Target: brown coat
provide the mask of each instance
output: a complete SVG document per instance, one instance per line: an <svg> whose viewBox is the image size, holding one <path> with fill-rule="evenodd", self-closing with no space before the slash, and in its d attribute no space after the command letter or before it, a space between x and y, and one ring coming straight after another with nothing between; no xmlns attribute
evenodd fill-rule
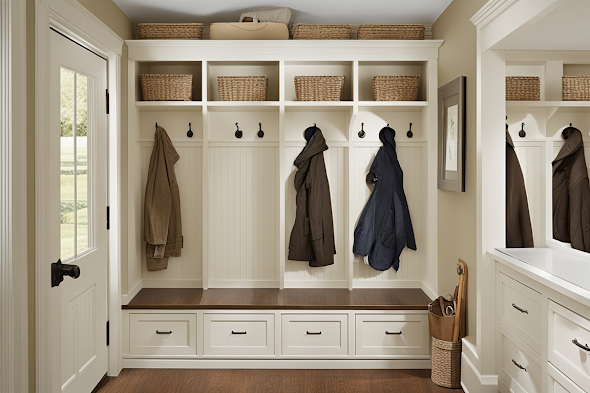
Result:
<svg viewBox="0 0 590 393"><path fill-rule="evenodd" d="M553 162L553 237L559 241L571 243L572 248L590 253L590 188L588 174L584 154L582 134L577 128L568 127L561 133L566 140L558 155Z"/></svg>
<svg viewBox="0 0 590 393"><path fill-rule="evenodd" d="M144 239L146 243L146 257L147 267L149 271L166 269L168 265L168 256L177 257L181 256L182 240L182 232L179 189L174 169L174 165L180 158L165 130L158 126L155 135L155 142L150 159L144 206Z"/></svg>
<svg viewBox="0 0 590 393"><path fill-rule="evenodd" d="M523 174L515 151L513 142L507 130L506 132L506 247L513 248L534 247L533 237L527 197Z"/></svg>
<svg viewBox="0 0 590 393"><path fill-rule="evenodd" d="M309 261L309 266L317 267L330 265L334 264L335 245L332 212L330 194L323 153L328 147L320 130L314 127L310 127L305 131L305 136L308 141L306 146L293 163L298 169L294 181L297 192L296 201L296 217L290 238L288 260Z"/></svg>

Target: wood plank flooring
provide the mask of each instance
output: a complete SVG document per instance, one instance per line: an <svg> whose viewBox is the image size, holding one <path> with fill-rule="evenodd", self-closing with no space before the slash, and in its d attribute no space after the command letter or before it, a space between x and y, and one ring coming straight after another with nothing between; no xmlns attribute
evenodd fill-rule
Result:
<svg viewBox="0 0 590 393"><path fill-rule="evenodd" d="M337 393L384 393L388 392L409 393L463 392L463 389L448 389L437 386L430 380L430 370L243 370L198 370L176 369L124 369L117 378L105 378L92 393L235 393L263 393L267 392L294 393Z"/></svg>
<svg viewBox="0 0 590 393"><path fill-rule="evenodd" d="M122 309L295 309L342 310L346 309L379 310L427 310L427 306L431 299L419 288L361 289L350 290L346 289L315 289L311 288L299 289L244 289L234 288L205 290L197 288L144 288L134 297L128 305L124 305Z"/></svg>

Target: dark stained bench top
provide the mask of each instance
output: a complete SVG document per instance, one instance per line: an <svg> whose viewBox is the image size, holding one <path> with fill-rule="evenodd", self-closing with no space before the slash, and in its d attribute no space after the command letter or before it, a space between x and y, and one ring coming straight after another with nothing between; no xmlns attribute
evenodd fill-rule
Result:
<svg viewBox="0 0 590 393"><path fill-rule="evenodd" d="M427 310L427 306L430 301L429 297L419 288L363 289L313 289L309 288L285 289L266 289L218 288L205 290L198 288L144 288L134 297L128 305L123 305L122 309L184 309L294 309L317 310Z"/></svg>

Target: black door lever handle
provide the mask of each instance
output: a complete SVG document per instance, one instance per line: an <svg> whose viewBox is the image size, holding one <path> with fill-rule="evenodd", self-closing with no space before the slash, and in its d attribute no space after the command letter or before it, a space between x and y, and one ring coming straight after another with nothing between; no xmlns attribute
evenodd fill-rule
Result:
<svg viewBox="0 0 590 393"><path fill-rule="evenodd" d="M61 259L56 262L51 264L51 286L53 287L58 286L63 280L63 276L69 276L76 279L80 276L80 270L79 266L70 264L62 264Z"/></svg>

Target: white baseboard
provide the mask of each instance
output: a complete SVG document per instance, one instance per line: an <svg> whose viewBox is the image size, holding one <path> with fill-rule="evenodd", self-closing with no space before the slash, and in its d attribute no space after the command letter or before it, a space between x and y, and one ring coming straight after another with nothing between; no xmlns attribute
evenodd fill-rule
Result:
<svg viewBox="0 0 590 393"><path fill-rule="evenodd" d="M418 280L414 281L415 280L388 280L359 280L355 279L353 282L353 289L362 288L418 288L422 288L422 282Z"/></svg>
<svg viewBox="0 0 590 393"><path fill-rule="evenodd" d="M143 287L143 280L141 280L126 294L121 295L121 304L124 305L128 305L131 300L136 296Z"/></svg>
<svg viewBox="0 0 590 393"><path fill-rule="evenodd" d="M143 279L143 288L202 288L202 280L196 280L192 279L188 280L162 279Z"/></svg>
<svg viewBox="0 0 590 393"><path fill-rule="evenodd" d="M324 280L302 281L287 281L287 279L284 283L284 288L342 288L349 289L349 284L348 280Z"/></svg>
<svg viewBox="0 0 590 393"><path fill-rule="evenodd" d="M123 368L157 368L180 369L431 369L431 360L317 360L303 359L299 360L285 359L259 360L245 359L241 360L229 359L123 359L122 364Z"/></svg>
<svg viewBox="0 0 590 393"><path fill-rule="evenodd" d="M498 375L481 375L481 374L465 354L462 354L461 361L461 386L466 393L498 393Z"/></svg>
<svg viewBox="0 0 590 393"><path fill-rule="evenodd" d="M277 281L242 281L213 281L209 280L209 288L279 288L279 282Z"/></svg>

